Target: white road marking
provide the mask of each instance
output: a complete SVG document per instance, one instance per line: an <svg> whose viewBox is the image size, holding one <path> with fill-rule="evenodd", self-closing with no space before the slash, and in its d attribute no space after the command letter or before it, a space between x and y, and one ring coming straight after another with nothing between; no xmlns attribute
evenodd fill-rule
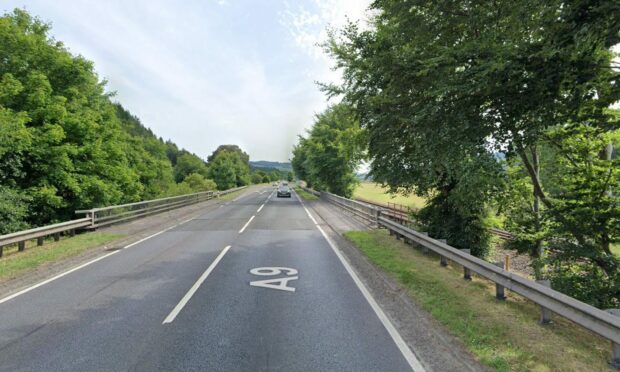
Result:
<svg viewBox="0 0 620 372"><path fill-rule="evenodd" d="M253 215L242 228L239 232L239 234L243 233L244 231L251 222L255 217L254 215Z"/></svg>
<svg viewBox="0 0 620 372"><path fill-rule="evenodd" d="M305 206L301 198L296 192L294 192L296 196L297 199L299 200L308 216L312 221L315 225L318 225L317 221L314 218L309 212L307 208Z"/></svg>
<svg viewBox="0 0 620 372"><path fill-rule="evenodd" d="M250 270L251 274L259 276L270 276L281 275L282 271L286 271L286 276L296 275L298 274L298 270L290 268L282 267L259 267Z"/></svg>
<svg viewBox="0 0 620 372"><path fill-rule="evenodd" d="M296 276L294 277L287 277L271 279L255 281L250 282L251 286L268 288L273 289L286 291L295 292L295 288L287 286L288 281L295 280L299 278ZM279 284L273 284L277 282Z"/></svg>
<svg viewBox="0 0 620 372"><path fill-rule="evenodd" d="M250 282L250 286L253 286L266 288L279 290L295 292L295 287L287 287L288 281L294 280L298 280L299 276L291 276L299 274L296 269L284 267L259 267L250 270L251 274L259 276L272 276L281 275L283 270L288 277L254 281ZM277 285L273 283L278 283Z"/></svg>
<svg viewBox="0 0 620 372"><path fill-rule="evenodd" d="M298 198L304 209L322 235L328 243L359 289L399 349L414 372L423 372L425 370L421 363L402 338L396 329L366 287L346 260L335 244L324 231L312 216L301 199L302 198Z"/></svg>
<svg viewBox="0 0 620 372"><path fill-rule="evenodd" d="M263 204L258 208L257 213L258 213L262 210L265 205L266 204Z"/></svg>
<svg viewBox="0 0 620 372"><path fill-rule="evenodd" d="M113 255L123 250L127 249L145 241L161 234L186 222L192 219L187 220L153 234L137 241L129 244L118 250L110 252L104 255L82 264L57 275L8 296L0 299L0 304L1 304L31 291L42 286L54 281L74 272Z"/></svg>
<svg viewBox="0 0 620 372"><path fill-rule="evenodd" d="M60 274L39 283L20 291L6 297L0 300L0 304L8 301L21 295L31 291L37 288L54 281L71 273L96 262L106 258L110 256L119 252L119 250L113 251L95 259L87 262L81 265Z"/></svg>
<svg viewBox="0 0 620 372"><path fill-rule="evenodd" d="M164 320L161 324L165 324L173 322L176 317L188 302L201 285L206 279L227 252L231 247L230 245L225 247L207 269L199 278L175 307L171 312Z"/></svg>

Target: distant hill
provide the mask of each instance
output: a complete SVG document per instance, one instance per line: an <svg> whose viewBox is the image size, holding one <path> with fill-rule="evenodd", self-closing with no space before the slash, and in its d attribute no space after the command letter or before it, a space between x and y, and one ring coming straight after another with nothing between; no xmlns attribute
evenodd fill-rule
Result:
<svg viewBox="0 0 620 372"><path fill-rule="evenodd" d="M285 172L292 171L292 167L290 163L286 162L282 162L264 161L249 161L251 168L263 170L268 169L276 169Z"/></svg>

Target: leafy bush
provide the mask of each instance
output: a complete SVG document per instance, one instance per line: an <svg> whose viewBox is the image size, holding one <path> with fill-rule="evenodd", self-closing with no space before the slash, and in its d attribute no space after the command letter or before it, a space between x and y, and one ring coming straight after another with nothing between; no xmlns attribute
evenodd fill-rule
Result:
<svg viewBox="0 0 620 372"><path fill-rule="evenodd" d="M491 244L491 237L485 220L486 212L483 205L475 203L470 203L465 209L462 205L457 207L451 199L443 193L437 193L417 214L417 218L420 223L425 226L430 236L437 239L446 239L448 244L457 248L464 249L471 249L471 254L478 257L485 258L489 252Z"/></svg>

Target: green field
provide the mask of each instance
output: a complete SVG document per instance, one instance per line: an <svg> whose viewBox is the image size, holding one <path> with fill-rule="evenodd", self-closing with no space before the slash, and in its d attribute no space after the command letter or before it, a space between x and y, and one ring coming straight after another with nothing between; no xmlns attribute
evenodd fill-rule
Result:
<svg viewBox="0 0 620 372"><path fill-rule="evenodd" d="M387 202L401 204L416 209L422 208L425 203L425 199L414 195L407 196L397 195L395 196L388 193L386 189L375 183L371 182L361 182L355 190L353 197L357 199L361 199L378 203L387 204Z"/></svg>
<svg viewBox="0 0 620 372"><path fill-rule="evenodd" d="M442 268L436 255L424 255L418 250L389 236L386 230L369 231L349 232L345 234L371 261L395 278L408 292L410 296L453 334L484 364L499 371L609 371L610 347L609 342L560 317L554 317L553 323L544 326L538 325L539 307L517 295L507 292L507 301L497 301L494 296L494 284L475 277L472 283L462 280L462 267L455 265Z"/></svg>
<svg viewBox="0 0 620 372"><path fill-rule="evenodd" d="M4 251L4 255L0 260L0 279L6 279L14 277L18 274L27 270L36 268L46 263L56 261L61 259L79 254L87 250L120 238L122 234L114 234L93 232L89 233L79 234L73 237L64 238L57 242L55 242L51 239L46 240L44 246L36 246L36 241L27 242L27 246L26 250L22 252L18 252L16 246L5 247Z"/></svg>

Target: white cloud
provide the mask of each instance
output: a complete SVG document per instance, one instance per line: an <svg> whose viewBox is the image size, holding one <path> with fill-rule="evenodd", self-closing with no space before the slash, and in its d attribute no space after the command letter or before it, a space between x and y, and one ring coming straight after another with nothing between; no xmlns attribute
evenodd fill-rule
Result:
<svg viewBox="0 0 620 372"><path fill-rule="evenodd" d="M307 55L313 58L316 63L311 73L318 74L317 80L324 82L337 82L340 78L340 73L331 69L332 62L326 54L321 46L328 39L328 29L339 29L346 25L347 21L358 22L362 28L367 25L370 0L313 0L309 2L293 2L285 1L285 9L281 14L281 22L289 31L296 45Z"/></svg>
<svg viewBox="0 0 620 372"><path fill-rule="evenodd" d="M1 10L23 7L44 20L52 22L52 34L67 45L73 53L80 54L93 61L101 77L109 80L108 88L118 93L116 99L137 116L159 136L171 139L181 146L206 158L221 143L236 143L248 151L253 159L286 160L297 135L312 124L313 114L325 108L325 99L313 81L330 81L339 76L329 69L331 63L316 44L325 40L327 25L338 27L344 24L347 15L352 20L361 19L368 3L359 1L314 0L302 3L246 2L223 0L207 2L196 0L179 4L165 0L109 1L87 2L76 0L5 0Z"/></svg>

